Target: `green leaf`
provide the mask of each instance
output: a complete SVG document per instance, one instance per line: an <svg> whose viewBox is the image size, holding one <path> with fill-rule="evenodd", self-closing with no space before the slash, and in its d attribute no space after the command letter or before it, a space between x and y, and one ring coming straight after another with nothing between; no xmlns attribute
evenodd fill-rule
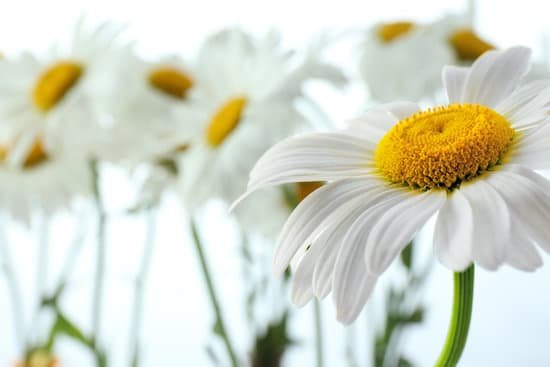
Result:
<svg viewBox="0 0 550 367"><path fill-rule="evenodd" d="M60 312L58 312L56 322L54 327L57 333L57 334L61 334L71 338L77 341L86 346L93 348L93 344L91 340L85 336L83 332L73 323Z"/></svg>
<svg viewBox="0 0 550 367"><path fill-rule="evenodd" d="M413 257L413 242L411 241L405 248L401 253L400 257L403 264L409 272L411 269Z"/></svg>

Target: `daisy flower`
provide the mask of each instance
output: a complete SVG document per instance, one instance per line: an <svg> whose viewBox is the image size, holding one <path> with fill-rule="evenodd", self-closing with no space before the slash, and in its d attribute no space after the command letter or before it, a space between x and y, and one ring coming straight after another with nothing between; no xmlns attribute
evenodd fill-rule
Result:
<svg viewBox="0 0 550 367"><path fill-rule="evenodd" d="M493 46L482 39L467 25L466 18L454 16L448 16L430 25L422 25L407 21L402 21L379 24L368 31L362 47L363 52L360 61L360 71L369 89L371 96L377 101L389 101L399 98L418 100L432 96L439 86L439 77L442 66L453 64L471 63L485 52L494 48Z"/></svg>
<svg viewBox="0 0 550 367"><path fill-rule="evenodd" d="M368 299L379 277L431 217L437 216L433 241L435 254L442 264L456 272L464 271L473 263L491 271L504 263L523 271L532 271L543 264L536 246L550 252L550 232L545 221L550 215L550 182L535 171L549 168L549 152L550 125L546 123L550 106L550 81L536 81L518 87L518 83L528 70L530 49L516 47L501 51L487 51L470 68L450 66L443 69L443 83L450 103L423 111L413 102L399 102L384 104L369 111L340 132L309 134L288 139L276 145L263 155L251 172L247 193L266 187L300 181L325 181L329 182L301 202L288 219L279 238L274 260L274 271L282 274L292 261L294 266L292 301L302 306L314 296L322 298L332 291L339 321L348 324L355 319Z"/></svg>
<svg viewBox="0 0 550 367"><path fill-rule="evenodd" d="M180 108L186 100L194 82L188 67L177 57L167 57L157 62L147 62L139 58L132 49L128 48L126 54L120 57L111 75L117 75L105 88L103 105L108 114L108 121L103 124L103 140L96 149L96 155L104 159L114 161L130 161L139 162L158 158L170 152L184 151L190 138L198 134L197 128L187 122Z"/></svg>
<svg viewBox="0 0 550 367"><path fill-rule="evenodd" d="M210 37L205 43L199 54L195 76L196 87L192 91L188 104L187 123L197 125L201 133L197 138L190 142L189 147L180 161L181 184L186 202L191 208L199 206L209 198L218 197L231 202L245 189L247 174L255 162L271 145L296 131L305 124L306 120L295 104L304 98L300 88L305 81L314 78L324 79L335 83L343 83L343 77L337 69L320 61L318 53L309 53L305 56L293 55L281 48L278 36L274 33L270 33L260 40L237 30L227 30Z"/></svg>
<svg viewBox="0 0 550 367"><path fill-rule="evenodd" d="M87 147L97 114L95 93L102 81L105 58L113 51L115 39L120 29L104 24L90 32L81 20L77 25L71 42L67 45L58 45L43 60L26 53L15 59L4 59L0 64L0 167L2 191L0 197L2 207L18 218L28 220L34 208L49 213L70 205L75 197L88 194L90 190L89 168L86 162Z"/></svg>
<svg viewBox="0 0 550 367"><path fill-rule="evenodd" d="M5 59L0 64L0 113L1 133L12 145L17 141L18 146L10 148L5 159L20 164L24 161L24 156L32 150L34 142L29 136L43 135L48 136L56 136L71 135L74 145L80 150L84 149L82 143L91 139L90 134L93 130L99 116L97 101L98 91L108 77L104 71L110 60L115 55L117 48L115 41L121 29L105 23L94 29L89 29L81 19L76 26L71 40L67 44L59 43L43 57L38 58L28 53L23 54L15 59Z"/></svg>
<svg viewBox="0 0 550 367"><path fill-rule="evenodd" d="M56 367L60 365L58 359L52 356L50 352L43 350L38 349L30 353L25 362L19 362L14 365L16 367Z"/></svg>

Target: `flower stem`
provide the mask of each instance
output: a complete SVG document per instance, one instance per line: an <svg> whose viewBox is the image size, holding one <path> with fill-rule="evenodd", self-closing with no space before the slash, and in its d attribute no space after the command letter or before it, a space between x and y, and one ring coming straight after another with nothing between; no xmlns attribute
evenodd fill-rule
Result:
<svg viewBox="0 0 550 367"><path fill-rule="evenodd" d="M131 366L137 366L139 358L140 329L141 329L145 290L146 282L149 274L155 241L155 231L156 227L155 218L155 211L153 207L146 210L146 231L143 252L140 267L135 282L135 290L133 310L132 321L130 333L130 356L132 359Z"/></svg>
<svg viewBox="0 0 550 367"><path fill-rule="evenodd" d="M101 324L101 317L103 293L105 273L106 251L105 225L106 223L106 214L102 204L100 185L100 179L98 163L97 161L92 161L93 188L98 216L97 238L96 259L95 280L93 294L92 323L92 333L94 340L94 346L97 350Z"/></svg>
<svg viewBox="0 0 550 367"><path fill-rule="evenodd" d="M322 316L319 301L315 300L313 301L314 308L315 333L316 358L316 363L317 367L324 367L323 340L323 335Z"/></svg>
<svg viewBox="0 0 550 367"><path fill-rule="evenodd" d="M451 321L446 341L442 352L436 364L436 367L453 367L457 365L465 346L468 334L472 310L474 283L474 265L471 265L468 269L463 272L454 273L454 291L452 315Z"/></svg>
<svg viewBox="0 0 550 367"><path fill-rule="evenodd" d="M223 320L220 306L213 284L205 254L203 250L203 246L195 223L191 218L190 225L194 244L199 260L202 273L207 286L209 296L216 318L216 330L222 338L228 354L232 367L238 367L238 364L236 356L225 327Z"/></svg>

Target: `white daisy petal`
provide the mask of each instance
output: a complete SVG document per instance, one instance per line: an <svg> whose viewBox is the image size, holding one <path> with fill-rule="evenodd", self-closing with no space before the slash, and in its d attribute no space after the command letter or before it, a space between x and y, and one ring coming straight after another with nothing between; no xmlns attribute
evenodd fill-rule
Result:
<svg viewBox="0 0 550 367"><path fill-rule="evenodd" d="M395 116L396 120L401 120L406 118L419 111L420 109L417 103L405 101L401 101L397 102L394 102L381 105L380 108L382 108L392 115Z"/></svg>
<svg viewBox="0 0 550 367"><path fill-rule="evenodd" d="M514 151L510 158L509 163L519 165L536 170L550 168L550 118L539 127L530 131L524 136L521 137L519 143L514 146Z"/></svg>
<svg viewBox="0 0 550 367"><path fill-rule="evenodd" d="M420 194L414 194L407 197L384 213L380 218L376 218L366 244L365 258L367 263L367 268L370 273L377 274L384 272L393 260L431 216L441 208L445 201L446 193L441 190L436 191L431 191Z"/></svg>
<svg viewBox="0 0 550 367"><path fill-rule="evenodd" d="M376 144L398 121L407 117L419 111L419 107L416 103L405 101L397 102L384 104L371 108L364 113L361 117L348 121L348 131L353 134L361 137Z"/></svg>
<svg viewBox="0 0 550 367"><path fill-rule="evenodd" d="M456 190L448 195L446 202L440 210L436 221L434 235L434 251L440 262L451 270L456 271L462 271L466 269L472 260L473 220L473 216L471 207L466 197L462 194L461 190Z"/></svg>
<svg viewBox="0 0 550 367"><path fill-rule="evenodd" d="M502 197L488 184L480 179L475 181L461 186L460 190L467 199L472 209L473 221L473 236L472 257L474 261L486 269L491 270L496 270L503 262L506 256L506 244L510 242L511 232L511 220L508 208Z"/></svg>
<svg viewBox="0 0 550 367"><path fill-rule="evenodd" d="M339 306L337 306L337 320L345 325L351 324L358 316L362 310L376 284L378 277L371 274L363 274L359 283L353 285L353 292L347 294L351 296L347 303L343 303Z"/></svg>
<svg viewBox="0 0 550 367"><path fill-rule="evenodd" d="M470 69L468 67L448 66L444 66L442 73L443 85L445 90L450 104L455 103L461 103L462 101L464 87Z"/></svg>
<svg viewBox="0 0 550 367"><path fill-rule="evenodd" d="M368 166L370 156L375 147L372 143L348 134L340 133L313 133L285 140L277 144L267 151L258 161L250 173L250 177L247 192L254 191L263 187L294 182L321 181L332 181L343 178L364 176L370 170Z"/></svg>
<svg viewBox="0 0 550 367"><path fill-rule="evenodd" d="M291 290L291 300L294 305L301 307L308 303L313 296L312 287L312 280L314 268L321 252L322 248L318 246L310 246L297 265L293 275Z"/></svg>
<svg viewBox="0 0 550 367"><path fill-rule="evenodd" d="M308 196L297 206L288 219L283 228L279 237L274 257L274 272L279 273L284 272L290 261L298 249L309 241L315 240L314 235L316 230L324 223L328 222L333 218L337 218L339 210L346 209L350 206L355 206L360 205L364 197L368 197L380 185L375 180L369 179L348 179L328 184L318 189Z"/></svg>
<svg viewBox="0 0 550 367"><path fill-rule="evenodd" d="M364 259L365 253L365 246L373 224L381 215L398 202L405 199L405 195L397 190L397 194L389 197L372 207L362 213L349 228L348 232L342 241L335 263L332 288L333 288L333 296L336 306L339 320L343 322L343 320L352 321L366 301L366 297L363 301L363 304L358 305L355 301L358 295L357 290L363 288L359 286L363 283L364 278L370 275L369 279L378 277L369 273ZM364 284L367 289L372 289L372 285Z"/></svg>
<svg viewBox="0 0 550 367"><path fill-rule="evenodd" d="M501 51L489 51L485 53L474 62L465 83L463 93L462 102L482 104L493 108L513 91L519 81L528 71L531 53L530 49L523 47L514 47Z"/></svg>
<svg viewBox="0 0 550 367"><path fill-rule="evenodd" d="M535 125L541 122L547 118L550 102L550 80L542 80L529 83L522 86L500 102L494 109L507 118L515 129L522 129Z"/></svg>
<svg viewBox="0 0 550 367"><path fill-rule="evenodd" d="M363 205L355 208L345 213L339 222L331 228L329 228L320 236L318 241L320 245L325 247L315 268L313 276L313 291L316 296L320 298L324 298L332 288L332 279L337 256L341 247L344 243L344 239L350 227L356 220L368 208Z"/></svg>
<svg viewBox="0 0 550 367"><path fill-rule="evenodd" d="M541 185L535 173L527 169L519 167L511 167L522 173L520 174L510 170L502 170L489 175L486 181L497 190L504 199L510 209L514 211L516 222L521 224L528 236L546 251L550 253L550 226L548 226L547 220L550 216L550 197L542 190L549 184ZM549 182L540 176L541 181Z"/></svg>
<svg viewBox="0 0 550 367"><path fill-rule="evenodd" d="M505 261L511 266L519 270L530 272L537 269L543 265L542 259L537 249L525 235L520 236L512 236L511 240L506 245L506 257ZM513 223L517 223L517 227L521 227L521 226L514 217Z"/></svg>

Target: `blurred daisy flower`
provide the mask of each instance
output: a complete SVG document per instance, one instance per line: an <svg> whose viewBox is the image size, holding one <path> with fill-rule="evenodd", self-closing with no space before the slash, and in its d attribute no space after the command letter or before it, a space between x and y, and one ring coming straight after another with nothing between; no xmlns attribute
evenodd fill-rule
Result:
<svg viewBox="0 0 550 367"><path fill-rule="evenodd" d="M250 173L248 193L274 185L306 181L325 181L329 182L301 202L285 224L279 239L273 266L277 273L283 273L292 261L294 265L292 299L295 304L304 305L314 296L323 298L332 290L339 321L347 324L353 321L362 309L379 277L429 219L436 214L434 249L439 260L450 269L458 272L475 263L488 270L496 270L503 262L522 271L532 271L541 266L542 261L535 244L550 252L550 232L545 221L550 215L550 182L535 171L549 168L550 157L548 113L550 106L550 81L536 81L518 87L519 80L528 72L530 49L518 47L502 51L487 51L469 67L446 66L443 71L443 82L450 104L422 111L414 102L399 102L384 104L369 111L342 132L308 134L283 141L266 152Z"/></svg>
<svg viewBox="0 0 550 367"><path fill-rule="evenodd" d="M99 91L105 80L112 76L104 72L118 46L115 41L122 28L106 23L90 30L82 18L76 25L73 35L69 42L56 44L44 57L38 58L30 54L26 53L15 59L5 59L0 64L0 77L2 81L0 88L0 120L2 137L10 141L11 145L16 144L7 153L6 159L10 161L18 160L11 156L17 152L30 152L36 144L29 136L44 135L67 136L67 140L73 143L77 150L84 150L83 142L91 139L90 133L96 124ZM20 155L18 164L23 159Z"/></svg>
<svg viewBox="0 0 550 367"><path fill-rule="evenodd" d="M179 57L173 56L154 62L147 62L138 57L132 49L128 48L125 54L120 58L111 72L118 77L112 79L111 83L105 85L105 91L101 94L106 100L102 103L107 114L103 122L103 143L96 148L96 155L106 160L138 162L156 159L170 153L184 151L189 141L199 133L198 129L187 121L181 110L195 81L189 67Z"/></svg>
<svg viewBox="0 0 550 367"><path fill-rule="evenodd" d="M45 350L38 349L31 352L28 356L25 362L20 362L15 364L15 367L57 367L60 365L57 359L51 355L51 353Z"/></svg>
<svg viewBox="0 0 550 367"><path fill-rule="evenodd" d="M442 66L449 65L469 64L485 52L494 48L491 44L482 39L468 26L465 17L453 16L448 16L431 24L423 25L405 21L378 24L368 31L362 47L362 56L360 62L360 71L369 89L371 96L377 101L388 101L401 98L412 100L433 97L439 86L439 77Z"/></svg>
<svg viewBox="0 0 550 367"><path fill-rule="evenodd" d="M90 193L90 181L89 168L86 161L89 150L88 142L95 138L94 134L97 114L97 92L105 77L105 60L115 47L115 40L121 29L105 23L90 31L80 19L69 44L58 44L42 60L26 53L15 59L5 59L0 62L0 77L2 81L0 88L0 175L2 179L1 203L13 216L27 220L35 208L50 213L62 207L70 206L74 197Z"/></svg>
<svg viewBox="0 0 550 367"><path fill-rule="evenodd" d="M292 134L305 125L307 121L296 105L299 100L306 100L301 89L306 80L317 78L341 85L345 80L338 69L321 61L318 46L304 55L294 55L281 48L278 35L272 32L259 40L239 30L225 30L207 39L199 54L195 76L195 84L188 104L187 123L200 127L201 134L192 142L180 161L181 184L186 202L192 208L201 205L207 198L218 197L231 202L246 188L246 176L254 163L265 150L279 140Z"/></svg>

